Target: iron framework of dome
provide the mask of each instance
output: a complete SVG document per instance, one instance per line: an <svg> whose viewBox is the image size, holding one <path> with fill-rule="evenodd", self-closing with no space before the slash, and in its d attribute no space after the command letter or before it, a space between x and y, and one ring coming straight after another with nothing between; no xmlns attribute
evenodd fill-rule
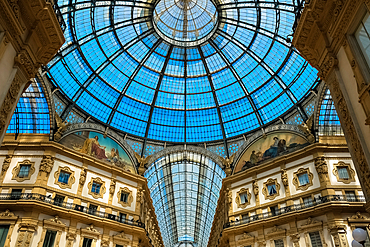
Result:
<svg viewBox="0 0 370 247"><path fill-rule="evenodd" d="M213 1L207 0L199 1L181 0L176 14L164 16L163 11L173 13L170 7L163 7L168 0L154 2L133 0L119 1L91 1L63 0L58 2L66 24L65 36L66 42L48 66L49 75L54 84L70 100L71 104L90 115L99 122L129 134L146 139L168 142L206 142L232 138L265 126L291 110L297 108L313 86L317 84L317 72L297 52L287 40L293 32L293 26L302 1L291 0L269 1ZM190 6L197 5L200 15L194 16L189 10ZM202 15L199 6L211 6L207 15ZM185 14L188 21L188 25L174 20L184 18ZM173 29L167 32L163 22ZM186 3L188 7L179 8Z"/></svg>

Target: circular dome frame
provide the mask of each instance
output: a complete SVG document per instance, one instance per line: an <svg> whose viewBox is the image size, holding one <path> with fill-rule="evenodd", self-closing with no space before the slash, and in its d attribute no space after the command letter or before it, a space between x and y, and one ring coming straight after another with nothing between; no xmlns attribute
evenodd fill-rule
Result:
<svg viewBox="0 0 370 247"><path fill-rule="evenodd" d="M92 117L96 122L139 138L170 143L201 143L232 139L267 126L294 109L303 112L300 105L318 81L317 73L298 53L287 41L299 10L296 4L263 1L245 2L218 3L218 25L212 37L197 46L187 47L176 46L165 41L157 33L152 24L153 2L125 1L86 1L81 3L65 1L58 1L67 26L65 33L66 42L48 66L48 75L55 86L59 88L72 106ZM267 18L267 13L272 13L274 18ZM66 111L72 110L69 106Z"/></svg>

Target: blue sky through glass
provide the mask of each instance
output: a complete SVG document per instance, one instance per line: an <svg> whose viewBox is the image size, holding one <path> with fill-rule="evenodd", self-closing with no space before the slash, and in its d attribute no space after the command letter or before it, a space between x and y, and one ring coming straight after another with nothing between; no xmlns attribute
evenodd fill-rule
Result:
<svg viewBox="0 0 370 247"><path fill-rule="evenodd" d="M206 142L231 138L265 126L288 112L303 100L317 80L317 71L308 64L286 40L287 36L292 34L296 6L294 1L242 1L212 2L205 0L186 3L191 6L199 5L194 13L189 12L187 31L195 33L195 23L199 22L204 29L198 33L199 37L206 34L207 38L199 43L189 43L185 46L170 40L165 40L159 32L173 33L170 28L160 32L153 26L156 11L166 11L159 18L172 27L184 31L184 25L178 25L179 20L185 16L179 9L184 3L167 0L158 3L132 0L120 1L82 1L72 0L59 2L67 27L65 32L66 42L48 66L53 83L61 90L68 99L75 102L78 108L102 123L136 136L156 140L170 142ZM217 15L215 28L207 29L208 21L201 9L207 9L207 16ZM216 13L210 6L218 7Z"/></svg>

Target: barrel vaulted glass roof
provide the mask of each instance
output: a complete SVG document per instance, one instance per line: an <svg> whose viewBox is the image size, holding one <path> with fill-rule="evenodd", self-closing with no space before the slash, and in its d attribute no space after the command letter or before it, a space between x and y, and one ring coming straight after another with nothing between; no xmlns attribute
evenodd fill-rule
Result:
<svg viewBox="0 0 370 247"><path fill-rule="evenodd" d="M225 173L217 164L207 157L196 153L187 152L172 154L162 157L153 163L143 175L148 179L148 184L165 246L172 247L203 247L207 246L208 241L217 204L222 184L222 179L226 177Z"/></svg>
<svg viewBox="0 0 370 247"><path fill-rule="evenodd" d="M102 123L132 135L152 140L171 142L205 142L231 138L265 126L292 109L298 106L317 80L317 73L297 52L286 39L293 31L293 27L300 2L296 0L141 0L103 1L59 0L58 3L67 26L65 33L66 42L48 66L49 74L53 82L75 106Z"/></svg>

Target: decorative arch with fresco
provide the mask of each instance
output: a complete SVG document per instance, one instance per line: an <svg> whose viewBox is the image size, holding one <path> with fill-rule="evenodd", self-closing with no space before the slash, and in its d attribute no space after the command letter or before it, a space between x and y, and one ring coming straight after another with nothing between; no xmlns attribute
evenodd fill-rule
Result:
<svg viewBox="0 0 370 247"><path fill-rule="evenodd" d="M280 129L263 134L260 135L249 142L247 141L241 150L236 153L234 169L233 174L237 173L258 165L270 159L293 152L302 148L310 144L302 133L289 129L280 128Z"/></svg>
<svg viewBox="0 0 370 247"><path fill-rule="evenodd" d="M112 131L103 131L99 125L88 123L78 124L70 125L64 133L59 143L78 152L91 156L99 160L110 163L119 167L121 167L126 171L137 174L137 162L134 156L134 152L130 146L126 143L122 137L118 136Z"/></svg>

